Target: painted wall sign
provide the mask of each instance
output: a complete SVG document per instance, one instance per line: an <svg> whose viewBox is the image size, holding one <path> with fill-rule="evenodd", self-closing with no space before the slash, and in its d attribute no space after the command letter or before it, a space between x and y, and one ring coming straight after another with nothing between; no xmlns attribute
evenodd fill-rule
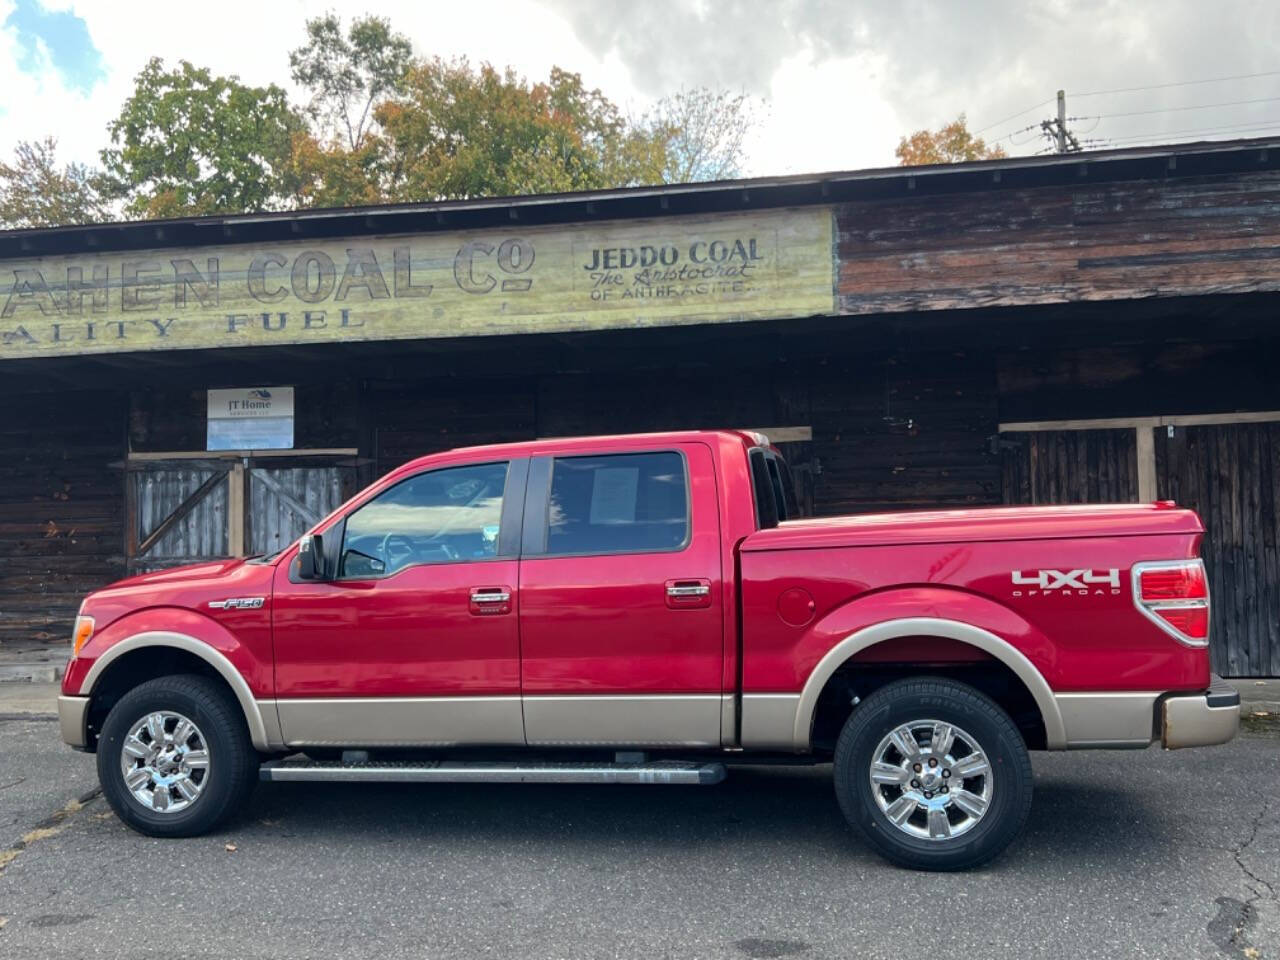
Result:
<svg viewBox="0 0 1280 960"><path fill-rule="evenodd" d="M380 340L601 329L796 317L833 313L832 212L825 207L706 217L684 217L467 233L442 233L148 251L0 262L0 358L358 340Z"/></svg>
<svg viewBox="0 0 1280 960"><path fill-rule="evenodd" d="M294 439L294 387L257 387L208 390L207 423L207 450L245 450L292 449Z"/></svg>

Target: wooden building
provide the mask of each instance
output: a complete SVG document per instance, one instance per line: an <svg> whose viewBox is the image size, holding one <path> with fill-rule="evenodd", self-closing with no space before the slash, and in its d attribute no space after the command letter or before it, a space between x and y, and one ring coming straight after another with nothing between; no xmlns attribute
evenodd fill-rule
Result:
<svg viewBox="0 0 1280 960"><path fill-rule="evenodd" d="M809 508L817 514L990 504L1175 499L1202 512L1213 589L1213 666L1225 675L1280 675L1280 141L1260 140L544 197L108 225L0 233L0 646L65 645L81 594L127 573L208 557L275 550L371 478L419 454L459 445L570 434L713 426L764 427L789 453ZM284 444L222 450L210 421L216 390L292 399Z"/></svg>

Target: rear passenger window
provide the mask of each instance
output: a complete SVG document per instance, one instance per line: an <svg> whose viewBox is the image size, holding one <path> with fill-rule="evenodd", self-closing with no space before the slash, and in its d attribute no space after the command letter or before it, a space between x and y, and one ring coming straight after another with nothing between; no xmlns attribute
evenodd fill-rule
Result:
<svg viewBox="0 0 1280 960"><path fill-rule="evenodd" d="M602 456L555 458L552 471L548 520L547 554L552 555L673 551L685 547L689 533L688 487L684 458L676 451Z"/></svg>

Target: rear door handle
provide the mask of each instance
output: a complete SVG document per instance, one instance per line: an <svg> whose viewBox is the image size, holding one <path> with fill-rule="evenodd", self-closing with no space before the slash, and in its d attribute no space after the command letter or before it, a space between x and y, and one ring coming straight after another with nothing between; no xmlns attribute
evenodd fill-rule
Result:
<svg viewBox="0 0 1280 960"><path fill-rule="evenodd" d="M705 608L711 606L711 583L709 579L691 578L665 581L666 605L673 609L692 609Z"/></svg>
<svg viewBox="0 0 1280 960"><path fill-rule="evenodd" d="M471 614L485 616L507 614L512 610L511 598L512 594L509 586L480 586L471 588L469 607Z"/></svg>

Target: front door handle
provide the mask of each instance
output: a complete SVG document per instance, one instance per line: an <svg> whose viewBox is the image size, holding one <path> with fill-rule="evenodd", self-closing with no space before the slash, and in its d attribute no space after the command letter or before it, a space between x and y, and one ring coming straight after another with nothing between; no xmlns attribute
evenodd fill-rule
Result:
<svg viewBox="0 0 1280 960"><path fill-rule="evenodd" d="M666 605L673 609L696 609L711 607L711 583L709 579L690 578L665 581Z"/></svg>
<svg viewBox="0 0 1280 960"><path fill-rule="evenodd" d="M686 598L704 596L708 595L710 591L709 585L705 584L672 584L667 586L667 596L677 598Z"/></svg>
<svg viewBox="0 0 1280 960"><path fill-rule="evenodd" d="M510 587L504 586L480 586L471 588L469 608L472 614L485 616L507 614L511 612L512 606L511 599L512 595Z"/></svg>

